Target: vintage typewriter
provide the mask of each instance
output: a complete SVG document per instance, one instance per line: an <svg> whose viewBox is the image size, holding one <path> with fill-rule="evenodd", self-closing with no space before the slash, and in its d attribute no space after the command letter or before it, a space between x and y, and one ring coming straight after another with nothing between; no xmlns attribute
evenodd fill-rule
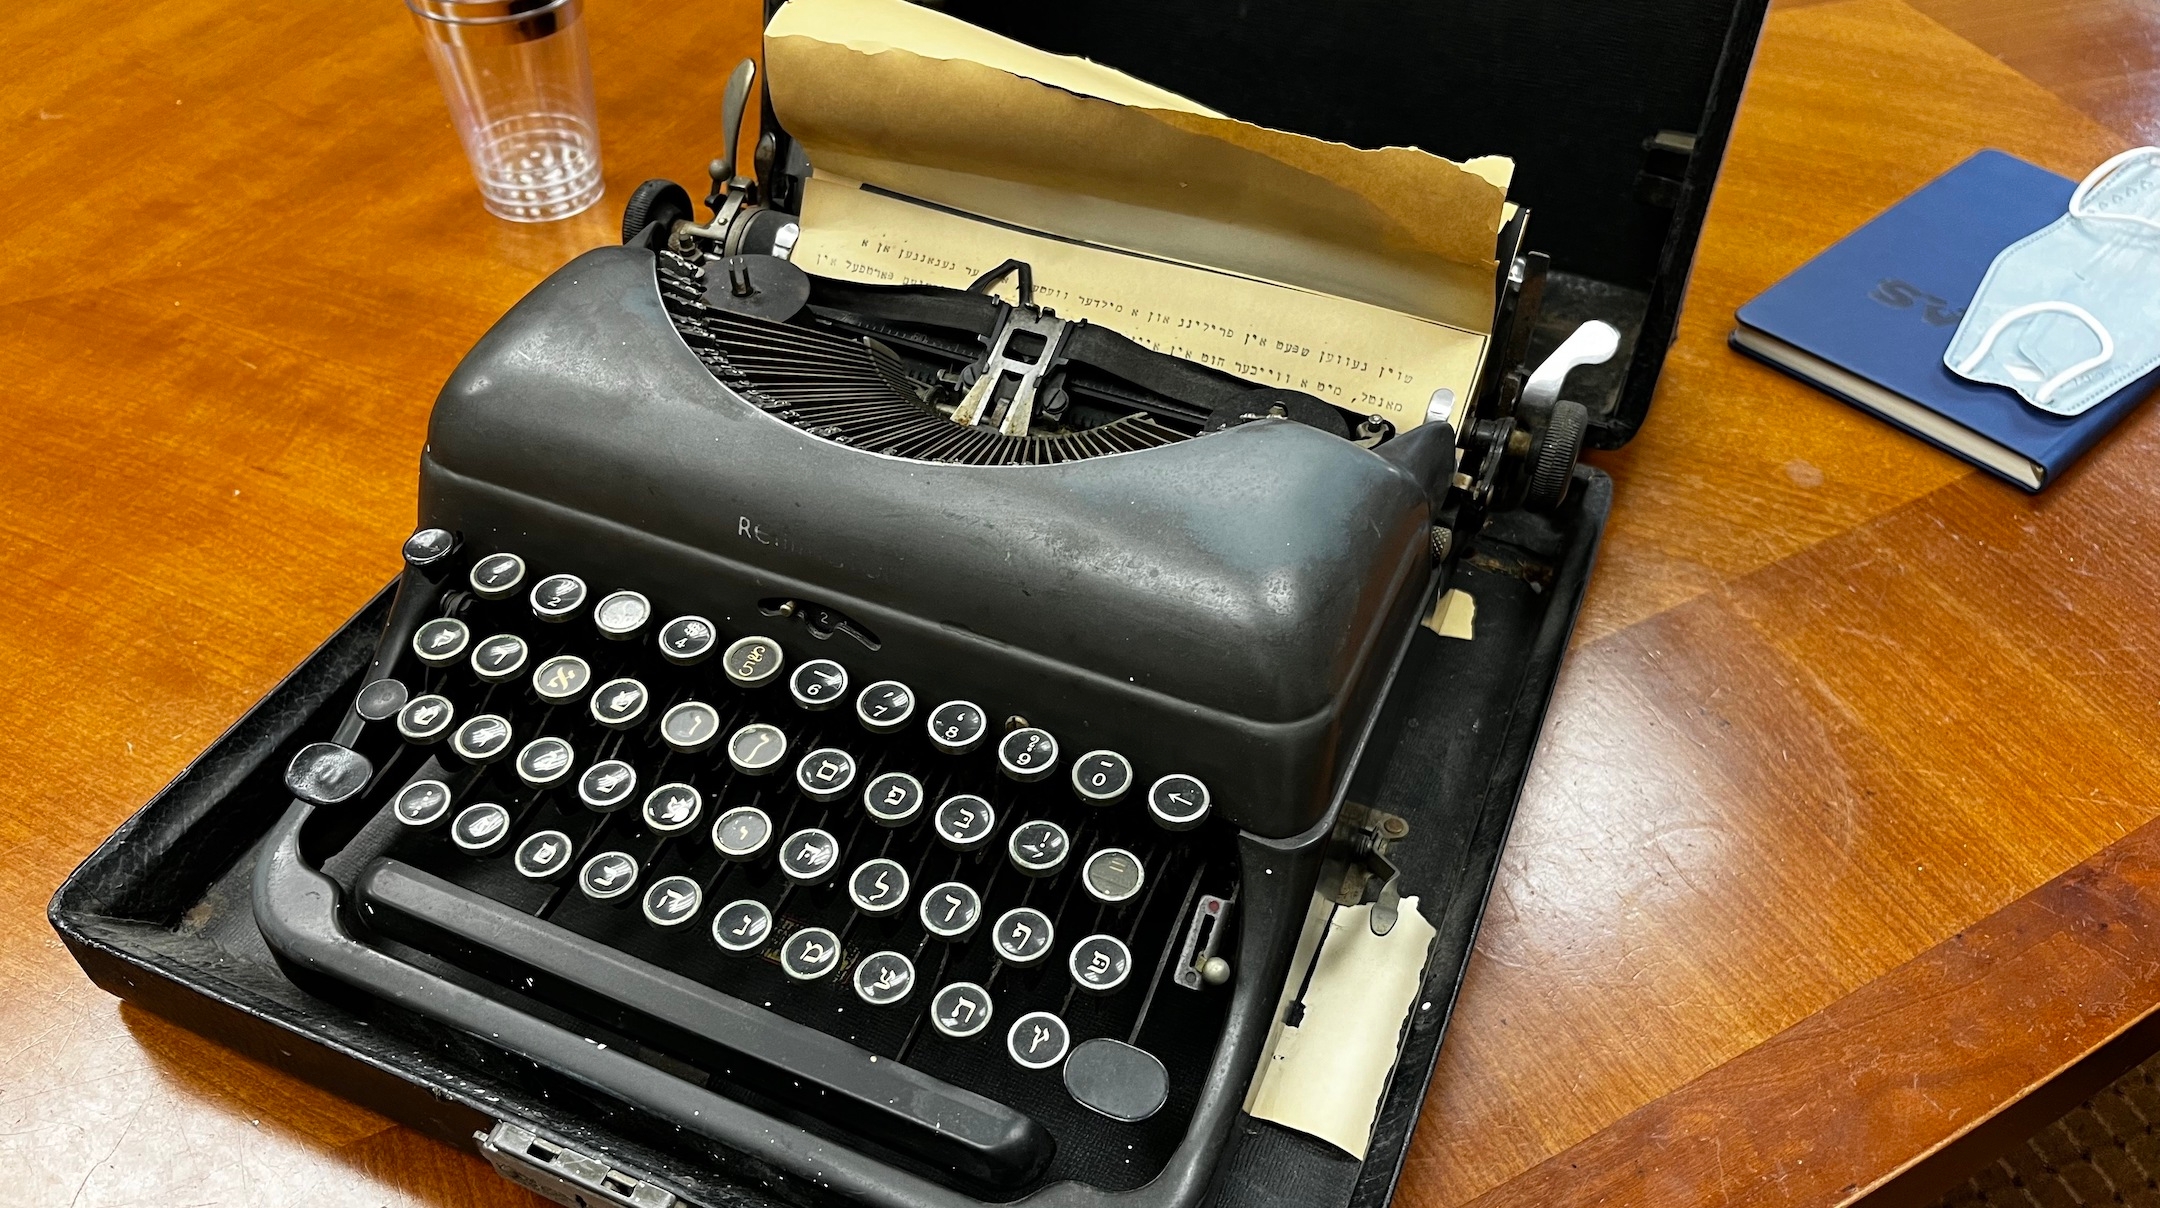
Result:
<svg viewBox="0 0 2160 1208"><path fill-rule="evenodd" d="M568 1204L848 1201L902 1208L1002 1203L1170 1206L1296 1199L1297 1170L1343 1167L1238 1123L1318 895L1390 926L1406 884L1446 907L1426 984L1444 1009L1459 975L1603 516L1604 482L1575 463L1600 414L1560 397L1571 372L1613 357L1614 331L1669 325L1675 304L1548 279L1519 212L1498 236L1491 353L1460 429L1438 411L1414 429L1161 352L1038 302L1029 263L1010 260L961 290L813 276L789 260L806 162L768 110L753 172L732 159L756 73L733 75L704 217L680 184L650 180L628 200L621 245L583 254L530 293L465 358L435 404L401 579L222 744L228 754L160 798L178 816L153 851L225 868L210 850L258 832L250 858L208 890L222 945L274 961L210 998L243 1006L198 1025L264 1052L301 1033L337 1056L347 1093L478 1147L506 1174ZM97 930L147 894L93 860L55 903L54 920L101 982L203 956L144 956ZM1386 1200L1446 1011L1411 1024L1380 1125L1392 1150L1338 1182ZM1451 666L1422 625L1451 581L1489 593L1493 636ZM1422 867L1397 867L1410 826L1429 827ZM159 1009L195 1018L194 998L164 996Z"/></svg>

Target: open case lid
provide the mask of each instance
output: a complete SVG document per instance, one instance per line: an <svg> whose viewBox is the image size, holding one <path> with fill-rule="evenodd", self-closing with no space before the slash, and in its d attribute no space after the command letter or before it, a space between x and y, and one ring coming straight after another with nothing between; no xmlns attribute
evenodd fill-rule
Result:
<svg viewBox="0 0 2160 1208"><path fill-rule="evenodd" d="M944 12L1046 50L1094 59L1243 120L1363 147L1410 145L1459 161L1499 153L1517 164L1509 197L1532 211L1525 247L1552 257L1541 322L1528 351L1533 362L1583 319L1606 318L1624 332L1621 356L1572 378L1569 394L1593 412L1588 444L1609 449L1630 440L1646 415L1678 313L1709 199L1768 0L1679 0L1657 5L1616 5L1603 0L1476 0L1436 5L1357 0L1319 8L1277 0L1191 0L1177 4L1106 0L1078 6L1017 5L951 0Z"/></svg>

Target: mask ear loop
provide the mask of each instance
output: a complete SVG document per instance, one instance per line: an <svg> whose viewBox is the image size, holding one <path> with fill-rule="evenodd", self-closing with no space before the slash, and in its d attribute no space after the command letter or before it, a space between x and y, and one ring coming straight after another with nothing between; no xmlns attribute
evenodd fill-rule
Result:
<svg viewBox="0 0 2160 1208"><path fill-rule="evenodd" d="M2092 212L2086 208L2092 192L2122 166L2140 158L2160 156L2160 148L2148 146L2130 149L2114 156L2098 167L2079 184L2073 194L2068 207L2069 217L2082 220L2125 222L2160 231L2160 220L2135 214Z"/></svg>
<svg viewBox="0 0 2160 1208"><path fill-rule="evenodd" d="M2037 393L2035 401L2041 404L2049 402L2057 390L2079 376L2110 361L2114 355L2114 342L2105 327L2086 310L2072 303L2059 301L2040 301L2016 307L1996 319L1986 330L1977 347L1955 370L1962 376L1970 377L2001 335L2013 323L2041 313L2060 313L2068 315L2085 324L2100 341L2100 350L2098 354L2059 373L2045 383Z"/></svg>

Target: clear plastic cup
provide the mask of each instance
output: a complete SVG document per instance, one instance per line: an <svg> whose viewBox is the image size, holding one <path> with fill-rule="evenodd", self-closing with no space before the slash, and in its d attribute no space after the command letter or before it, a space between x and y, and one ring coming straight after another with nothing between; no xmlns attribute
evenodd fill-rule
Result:
<svg viewBox="0 0 2160 1208"><path fill-rule="evenodd" d="M417 20L487 211L511 221L536 222L565 218L589 208L603 196L602 169L592 81L580 0L405 0Z"/></svg>

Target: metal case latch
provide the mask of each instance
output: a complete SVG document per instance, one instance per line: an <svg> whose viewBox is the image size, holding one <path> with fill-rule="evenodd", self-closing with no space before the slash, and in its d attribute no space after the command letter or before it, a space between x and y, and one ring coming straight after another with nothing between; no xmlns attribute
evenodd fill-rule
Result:
<svg viewBox="0 0 2160 1208"><path fill-rule="evenodd" d="M1385 936L1393 929L1400 911L1399 874L1390 854L1393 844L1409 835L1409 823L1403 817L1345 800L1332 838L1331 853L1322 869L1319 885L1338 905L1358 905L1373 897L1369 925L1374 935Z"/></svg>
<svg viewBox="0 0 2160 1208"><path fill-rule="evenodd" d="M506 1179L555 1202L575 1208L677 1208L677 1196L639 1175L541 1137L527 1128L503 1120L486 1134L474 1133L482 1156Z"/></svg>

